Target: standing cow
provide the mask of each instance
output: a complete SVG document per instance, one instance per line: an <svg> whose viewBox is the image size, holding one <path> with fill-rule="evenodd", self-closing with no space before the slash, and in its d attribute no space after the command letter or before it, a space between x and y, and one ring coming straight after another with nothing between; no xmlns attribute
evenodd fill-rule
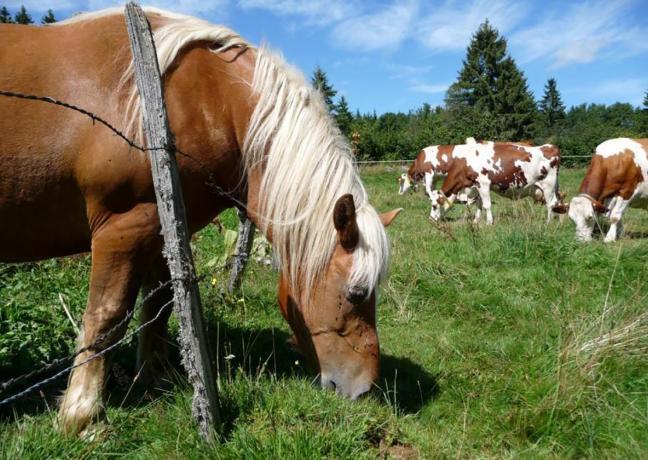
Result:
<svg viewBox="0 0 648 460"><path fill-rule="evenodd" d="M578 195L570 201L569 215L576 225L576 235L579 240L588 241L592 239L592 233L596 219L596 214L603 214L609 218L611 224L604 241L608 242L616 240L622 231L621 219L628 206L648 209L648 139L617 138L606 141L597 146L588 170L581 184Z"/></svg>
<svg viewBox="0 0 648 460"><path fill-rule="evenodd" d="M432 207L430 219L437 221L453 202L453 196L467 189L477 196L478 210L475 217L475 222L480 219L482 208L485 212L487 224L493 224L490 193L491 189L501 195L513 198L529 195L542 199L547 207L547 221L551 220L552 213L565 213L567 208L562 202L562 195L558 190L558 175L560 163L560 153L558 147L548 144L536 147L525 144L484 142L477 143L473 141L466 144L456 146L453 153L454 160L440 191L431 192Z"/></svg>

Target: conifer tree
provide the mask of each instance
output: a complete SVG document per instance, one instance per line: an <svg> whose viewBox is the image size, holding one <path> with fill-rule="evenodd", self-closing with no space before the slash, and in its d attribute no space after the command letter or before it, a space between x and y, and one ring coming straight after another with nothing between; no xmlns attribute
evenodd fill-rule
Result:
<svg viewBox="0 0 648 460"><path fill-rule="evenodd" d="M526 139L530 136L535 112L535 102L532 94L528 88L525 76L519 69L514 61L507 53L507 42L487 20L478 29L473 36L457 80L449 89L446 98L446 106L452 114L451 119L461 136L508 140Z"/></svg>
<svg viewBox="0 0 648 460"><path fill-rule="evenodd" d="M554 78L550 78L547 82L544 89L544 94L539 104L540 111L548 128L551 129L555 128L556 124L565 118L565 107L557 87L556 81Z"/></svg>
<svg viewBox="0 0 648 460"><path fill-rule="evenodd" d="M8 9L4 6L3 5L0 9L0 23L12 23L14 22Z"/></svg>
<svg viewBox="0 0 648 460"><path fill-rule="evenodd" d="M52 9L49 9L46 15L42 17L41 22L41 24L51 24L57 22Z"/></svg>
<svg viewBox="0 0 648 460"><path fill-rule="evenodd" d="M347 101L345 97L341 96L339 101L336 107L336 112L335 117L338 125L341 131L344 135L348 137L350 133L353 120L353 116L349 109Z"/></svg>
<svg viewBox="0 0 648 460"><path fill-rule="evenodd" d="M326 73L318 66L317 66L314 71L311 81L313 85L322 95L329 109L329 112L333 113L335 107L333 99L337 93L329 83Z"/></svg>
<svg viewBox="0 0 648 460"><path fill-rule="evenodd" d="M641 112L642 116L642 119L640 129L642 136L647 137L648 137L648 91L647 91L644 98L643 103L643 107Z"/></svg>
<svg viewBox="0 0 648 460"><path fill-rule="evenodd" d="M27 11L23 4L20 9L16 14L14 18L15 22L19 24L25 24L23 25L32 24L34 22L31 16Z"/></svg>

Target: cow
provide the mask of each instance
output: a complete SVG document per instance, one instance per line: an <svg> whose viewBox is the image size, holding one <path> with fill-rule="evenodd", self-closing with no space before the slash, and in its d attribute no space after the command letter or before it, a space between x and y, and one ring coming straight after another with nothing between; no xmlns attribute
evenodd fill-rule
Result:
<svg viewBox="0 0 648 460"><path fill-rule="evenodd" d="M421 150L409 168L407 173L402 173L398 180L399 184L399 196L407 193L411 188L416 186L419 182L424 181L426 194L431 198L432 189L435 179L445 177L452 166L454 158L453 153L456 145L431 145ZM466 143L475 143L474 138L467 138Z"/></svg>
<svg viewBox="0 0 648 460"><path fill-rule="evenodd" d="M458 193L468 190L471 196L477 197L478 208L474 221L479 221L482 208L485 212L487 225L493 224L490 193L491 189L501 195L513 198L530 195L537 201L544 201L547 208L547 221L551 220L553 213L564 214L568 208L563 202L564 195L559 192L558 177L560 162L560 151L556 146L549 144L535 147L522 143L513 143L475 142L468 138L467 144L456 146L453 155L453 162L440 190L431 192L432 207L429 218L434 221L440 220L445 211L453 204L454 198Z"/></svg>
<svg viewBox="0 0 648 460"><path fill-rule="evenodd" d="M586 242L592 239L592 233L598 214L606 215L610 222L610 227L604 239L605 242L611 242L619 237L623 229L621 221L623 214L628 207L648 208L648 139L617 138L608 140L597 146L586 174L580 186L578 195L571 200L568 215L576 225L576 238Z"/></svg>
<svg viewBox="0 0 648 460"><path fill-rule="evenodd" d="M401 174L398 179L399 185L399 195L403 195L411 189L415 190L419 182L424 181L426 194L432 199L432 189L435 179L446 177L453 163L454 158L453 153L456 145L432 145L421 150L406 173ZM453 202L472 205L475 199L465 192L460 192L457 196L453 196ZM465 143L475 143L474 138L467 138Z"/></svg>

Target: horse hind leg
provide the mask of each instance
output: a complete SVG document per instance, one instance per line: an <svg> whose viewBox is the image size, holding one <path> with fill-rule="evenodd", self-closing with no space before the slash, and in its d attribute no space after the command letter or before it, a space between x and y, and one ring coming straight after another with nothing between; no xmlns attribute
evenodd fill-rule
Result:
<svg viewBox="0 0 648 460"><path fill-rule="evenodd" d="M139 385L144 388L166 388L169 384L168 372L169 366L168 359L169 343L167 327L167 323L172 310L171 304L173 297L172 287L167 283L170 278L168 268L162 256L160 255L153 269L144 281L142 292L144 299L141 309L140 318L140 323L143 324L155 319L155 321L142 330L138 338L137 369L137 380Z"/></svg>
<svg viewBox="0 0 648 460"><path fill-rule="evenodd" d="M160 246L157 242L158 225L149 216L156 215L153 209L146 212L136 209L108 220L99 231L93 232L92 249L92 268L87 308L83 318L83 328L78 341L79 348L92 347L76 356L75 365L80 365L73 370L69 378L68 387L62 399L59 411L59 428L66 433L84 433L91 423L101 418L104 412L103 399L105 380L108 368L108 353L82 364L99 351L106 348L123 337L127 324L115 328L133 306L140 286L142 274L150 259L151 251ZM96 344L98 339L105 335L104 340Z"/></svg>

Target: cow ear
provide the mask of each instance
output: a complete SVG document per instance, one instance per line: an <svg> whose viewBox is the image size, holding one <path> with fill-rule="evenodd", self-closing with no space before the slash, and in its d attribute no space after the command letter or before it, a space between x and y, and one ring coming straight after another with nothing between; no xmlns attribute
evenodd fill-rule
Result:
<svg viewBox="0 0 648 460"><path fill-rule="evenodd" d="M335 228L338 233L338 239L343 248L349 252L353 251L357 245L359 240L359 232L356 220L356 215L354 202L352 194L345 194L337 200L334 208L333 219Z"/></svg>
<svg viewBox="0 0 648 460"><path fill-rule="evenodd" d="M552 209L553 212L557 214L566 214L569 210L569 204L560 203L560 204L555 205Z"/></svg>
<svg viewBox="0 0 648 460"><path fill-rule="evenodd" d="M380 218L382 223L384 227L388 227L403 209L404 208L398 208L393 210L383 213L380 214Z"/></svg>
<svg viewBox="0 0 648 460"><path fill-rule="evenodd" d="M604 214L608 212L609 210L599 201L593 200L592 203L592 205L595 211L598 213Z"/></svg>

